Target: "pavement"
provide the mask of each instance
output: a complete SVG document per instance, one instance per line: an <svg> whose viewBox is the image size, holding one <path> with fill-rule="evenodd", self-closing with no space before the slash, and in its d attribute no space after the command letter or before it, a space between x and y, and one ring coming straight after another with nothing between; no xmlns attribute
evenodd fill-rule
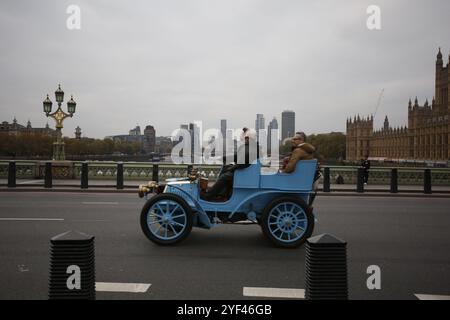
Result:
<svg viewBox="0 0 450 320"><path fill-rule="evenodd" d="M144 201L131 194L1 192L0 197L0 299L46 299L48 291L49 250L50 238L68 230L77 230L95 235L96 255L96 280L100 289L110 288L114 291L97 291L97 299L252 299L243 292L262 292L264 296L271 297L281 293L300 298L305 285L305 248L281 249L273 247L263 236L258 225L220 225L213 230L194 229L186 241L174 247L160 247L147 240L140 229L139 216ZM348 241L348 261L349 291L351 299L417 299L416 294L422 298L439 296L443 298L450 296L450 199L438 198L385 197L323 196L317 198L315 206L317 221L314 234L329 233ZM367 268L372 265L380 266L381 273L381 290L369 290L366 285ZM124 287L147 288L141 292L114 292Z"/></svg>
<svg viewBox="0 0 450 320"><path fill-rule="evenodd" d="M137 193L137 189L140 184L147 184L149 180L124 180L124 190L116 190L116 179L106 180L89 179L89 188L83 191L92 192L110 192L133 193ZM17 179L15 191L25 191L29 190L36 191L47 191L49 190L44 188L44 179ZM52 182L53 186L52 191L70 192L80 190L80 181L77 179L54 179ZM343 193L354 193L356 190L356 185L348 184L339 185L337 184L331 184L330 186L331 192ZM423 193L424 189L422 185L398 185L398 191L400 194L407 193ZM390 192L390 185L375 185L369 184L364 187L366 193L377 193ZM450 185L446 186L433 186L432 190L434 194L450 196ZM0 179L0 191L12 191L7 186L7 179ZM322 185L319 185L319 190L322 190Z"/></svg>

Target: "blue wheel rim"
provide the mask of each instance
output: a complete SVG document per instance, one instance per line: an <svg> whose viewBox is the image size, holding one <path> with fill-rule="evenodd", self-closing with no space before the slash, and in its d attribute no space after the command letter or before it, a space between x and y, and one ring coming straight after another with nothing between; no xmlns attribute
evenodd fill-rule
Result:
<svg viewBox="0 0 450 320"><path fill-rule="evenodd" d="M149 210L147 216L147 225L150 232L156 237L161 240L172 240L178 238L183 233L187 226L187 216L186 212L180 204L172 200L165 200L154 203Z"/></svg>
<svg viewBox="0 0 450 320"><path fill-rule="evenodd" d="M304 236L308 226L308 221L307 216L302 207L295 203L291 202L282 202L272 208L268 216L267 224L269 231L274 238L282 242L288 243L297 241Z"/></svg>

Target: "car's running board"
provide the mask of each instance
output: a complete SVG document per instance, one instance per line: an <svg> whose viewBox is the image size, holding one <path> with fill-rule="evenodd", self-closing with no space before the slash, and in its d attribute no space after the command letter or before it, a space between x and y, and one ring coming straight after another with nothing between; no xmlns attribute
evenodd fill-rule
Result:
<svg viewBox="0 0 450 320"><path fill-rule="evenodd" d="M248 220L244 220L246 221L229 222L223 223L226 224L237 224L248 225L253 224L257 224L259 223L254 221Z"/></svg>

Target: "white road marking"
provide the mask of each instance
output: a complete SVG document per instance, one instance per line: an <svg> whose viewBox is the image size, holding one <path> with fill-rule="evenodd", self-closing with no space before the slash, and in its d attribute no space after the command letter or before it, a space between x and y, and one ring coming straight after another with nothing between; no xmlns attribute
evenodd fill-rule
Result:
<svg viewBox="0 0 450 320"><path fill-rule="evenodd" d="M138 283L120 283L100 282L96 282L96 291L103 292L124 292L139 293L143 293L147 292L147 291L151 285L152 284Z"/></svg>
<svg viewBox="0 0 450 320"><path fill-rule="evenodd" d="M89 205L116 205L119 203L117 202L82 202L82 204Z"/></svg>
<svg viewBox="0 0 450 320"><path fill-rule="evenodd" d="M438 295L420 294L413 294L420 300L450 300L450 296L448 295Z"/></svg>
<svg viewBox="0 0 450 320"><path fill-rule="evenodd" d="M71 222L106 222L110 220L93 219L73 219L75 220L71 220Z"/></svg>
<svg viewBox="0 0 450 320"><path fill-rule="evenodd" d="M305 289L276 288L253 287L243 287L243 295L250 297L257 297L280 298L301 299L305 299Z"/></svg>
<svg viewBox="0 0 450 320"><path fill-rule="evenodd" d="M60 218L0 218L0 221L64 221L64 219Z"/></svg>
<svg viewBox="0 0 450 320"><path fill-rule="evenodd" d="M29 180L27 181L19 182L16 184L34 184L41 183L45 180Z"/></svg>

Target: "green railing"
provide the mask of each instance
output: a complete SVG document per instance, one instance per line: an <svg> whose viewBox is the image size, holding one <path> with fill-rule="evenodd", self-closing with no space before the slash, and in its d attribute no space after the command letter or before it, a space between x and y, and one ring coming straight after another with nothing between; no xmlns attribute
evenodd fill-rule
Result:
<svg viewBox="0 0 450 320"><path fill-rule="evenodd" d="M151 163L125 162L123 171L124 180L151 180L153 177L153 164ZM105 180L112 179L116 179L117 175L117 163L113 162L88 162L88 177L94 179ZM162 163L157 163L158 167L158 177L160 181L164 181L165 179L187 177L188 169L187 165L181 165ZM210 180L214 181L219 173L221 167L216 165L203 165L198 167L203 176L207 176ZM81 177L81 162L74 162L74 175L77 180Z"/></svg>
<svg viewBox="0 0 450 320"><path fill-rule="evenodd" d="M428 168L420 168L398 167L398 184L403 185L423 185L424 170ZM339 174L343 179L345 184L356 184L357 180L357 171L358 167L334 166L329 166L330 170L330 177L331 183L336 183L336 178ZM369 181L371 185L385 185L390 184L391 175L391 171L395 167L374 167L369 170ZM450 169L442 168L432 168L431 171L433 185L446 186L450 186Z"/></svg>
<svg viewBox="0 0 450 320"><path fill-rule="evenodd" d="M88 178L99 180L113 180L117 179L117 162L105 162L94 161L90 162L77 162L53 163L52 171L54 179L80 179L82 163L88 163ZM154 177L153 172L153 168L156 163L132 162L123 162L123 177L125 181L130 180L152 180ZM16 160L16 179L43 179L45 171L45 162L28 161ZM424 180L424 168L398 167L398 185L422 185ZM350 185L355 185L357 181L357 166L328 166L330 169L330 180L331 184L336 183L336 179L339 175L343 178L344 184ZM171 178L187 177L188 165L183 165L164 163L157 163L158 167L157 175L160 181ZM386 185L390 184L391 174L391 167L373 167L369 172L369 181L371 185ZM450 169L444 168L431 168L432 184L435 186L450 186ZM220 171L220 165L194 165L202 175L208 177L210 181L215 181ZM8 178L8 166L10 161L0 161L0 179L4 179Z"/></svg>

